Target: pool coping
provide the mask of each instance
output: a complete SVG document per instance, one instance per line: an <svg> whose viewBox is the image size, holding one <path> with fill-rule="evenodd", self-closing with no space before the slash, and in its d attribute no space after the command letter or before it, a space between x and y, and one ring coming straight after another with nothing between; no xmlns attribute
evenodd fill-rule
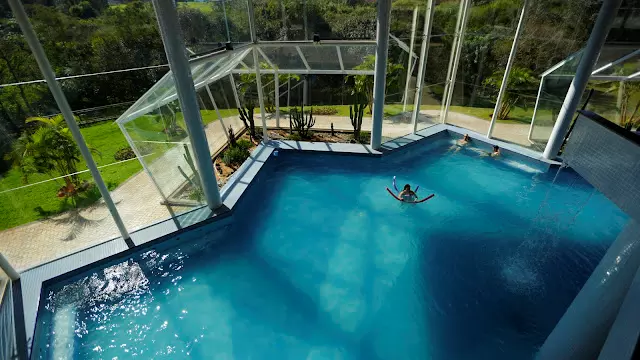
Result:
<svg viewBox="0 0 640 360"><path fill-rule="evenodd" d="M131 239L114 238L28 269L22 272L19 282L22 286L21 296L17 294L25 310L21 327L25 329L29 353L31 354L38 316L43 305L40 301L45 295L43 290L53 283L63 281L90 269L130 255L143 249L158 245L181 234L216 222L221 226L231 219L236 205L270 157L281 151L292 152L325 153L348 156L381 157L390 153L416 145L436 135L446 132L457 137L467 134L475 141L491 146L496 144L508 152L551 166L559 166L561 163L543 158L541 154L520 146L485 137L484 135L448 124L436 124L416 132L390 140L382 144L380 150L373 149L370 145L337 143L291 141L287 140L272 140L257 146L246 160L221 189L222 207L213 212L205 205L170 218L153 223L131 232Z"/></svg>

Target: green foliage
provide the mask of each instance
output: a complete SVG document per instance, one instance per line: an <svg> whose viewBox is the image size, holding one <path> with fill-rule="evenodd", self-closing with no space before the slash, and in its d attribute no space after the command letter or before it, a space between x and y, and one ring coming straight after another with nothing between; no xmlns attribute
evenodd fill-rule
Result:
<svg viewBox="0 0 640 360"><path fill-rule="evenodd" d="M252 149L250 148L254 145L251 142L251 141L244 139L241 139L237 140L235 145L233 146L238 147L247 150Z"/></svg>
<svg viewBox="0 0 640 360"><path fill-rule="evenodd" d="M254 117L253 118L255 106L252 102L248 102L244 108L238 108L239 116L243 122L245 126L245 128L249 129L249 134L252 139L257 139Z"/></svg>
<svg viewBox="0 0 640 360"><path fill-rule="evenodd" d="M224 153L222 157L222 161L228 166L236 168L240 166L250 155L248 148L241 146L236 146L234 147L229 147Z"/></svg>
<svg viewBox="0 0 640 360"><path fill-rule="evenodd" d="M292 128L301 138L306 139L310 138L310 130L315 124L315 120L313 117L313 109L312 107L307 116L304 110L304 104L299 112L296 106L289 112L290 124Z"/></svg>
<svg viewBox="0 0 640 360"><path fill-rule="evenodd" d="M291 133L293 134L289 134L287 137L288 140L297 141L301 141L305 140L302 136L297 133Z"/></svg>
<svg viewBox="0 0 640 360"><path fill-rule="evenodd" d="M117 151L114 155L114 159L117 161L122 161L135 158L136 156L131 147L127 146L127 147L121 149Z"/></svg>
<svg viewBox="0 0 640 360"><path fill-rule="evenodd" d="M373 106L373 98L374 76L370 75L350 75L345 78L347 82L351 81L353 84L352 95L365 96L371 113ZM399 91L399 75L404 69L404 65L393 63L390 59L387 64L387 68L386 85L385 90L387 94L391 93L395 93ZM375 64L375 56L369 54L362 63L354 68L356 70L374 70Z"/></svg>
<svg viewBox="0 0 640 360"><path fill-rule="evenodd" d="M79 178L76 173L80 159L80 153L62 115L58 115L51 118L35 117L27 119L27 123L37 122L40 126L31 133L25 133L15 142L13 150L8 157L22 172L26 183L30 174L46 174L53 177L57 174L70 174L63 178L70 193L74 193L73 189L81 185Z"/></svg>
<svg viewBox="0 0 640 360"><path fill-rule="evenodd" d="M313 111L314 111L316 115L334 115L338 114L338 110L337 107L333 106L316 106Z"/></svg>
<svg viewBox="0 0 640 360"><path fill-rule="evenodd" d="M616 107L616 111L618 116L618 122L620 126L628 130L633 130L640 127L640 83L631 81L629 82L621 82L616 81L612 82L608 91L618 96ZM628 75L621 71L620 70L619 75Z"/></svg>
<svg viewBox="0 0 640 360"><path fill-rule="evenodd" d="M354 132L354 139L360 139L360 134L362 127L362 123L364 114L364 110L367 105L363 103L357 103L352 106L349 106L349 115Z"/></svg>
<svg viewBox="0 0 640 360"><path fill-rule="evenodd" d="M538 85L538 81L529 69L517 67L513 67L509 75L505 92L498 112L497 119L504 120L508 119L510 113L516 103L526 104L523 100L522 95L529 92L534 92ZM497 92L501 86L504 75L504 70L498 70L484 81L484 85L494 88Z"/></svg>

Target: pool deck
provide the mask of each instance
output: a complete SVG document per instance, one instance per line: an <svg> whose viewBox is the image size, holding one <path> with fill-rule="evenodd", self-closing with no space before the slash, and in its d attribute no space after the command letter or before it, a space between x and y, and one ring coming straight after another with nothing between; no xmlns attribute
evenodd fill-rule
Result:
<svg viewBox="0 0 640 360"><path fill-rule="evenodd" d="M497 145L505 150L550 165L559 165L559 163L541 158L540 154L525 148L498 140L486 139L483 135L448 124L436 124L417 132L384 143L380 152L367 145L353 144L319 143L291 141L271 141L254 149L250 157L233 175L221 191L224 206L215 212L204 206L167 219L131 232L131 240L127 241L119 237L87 248L22 272L20 282L22 299L18 299L24 305L24 327L28 343L31 343L36 320L43 283L58 281L96 266L121 257L125 258L143 247L156 245L167 239L172 238L184 231L190 231L200 226L214 222L224 225L225 219L229 219L238 201L274 151L297 151L331 153L378 157L401 148L421 142L434 135L446 132L456 137L466 133L485 146Z"/></svg>

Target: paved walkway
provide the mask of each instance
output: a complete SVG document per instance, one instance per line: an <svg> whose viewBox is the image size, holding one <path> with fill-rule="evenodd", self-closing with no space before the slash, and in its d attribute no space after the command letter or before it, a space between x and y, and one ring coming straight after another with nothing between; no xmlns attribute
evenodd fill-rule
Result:
<svg viewBox="0 0 640 360"><path fill-rule="evenodd" d="M16 269L20 271L102 242L119 235L116 227L103 202L99 201L93 206L20 226L0 232L0 250L9 260ZM146 172L141 171L110 192L127 227L131 231L171 217L188 209L184 207L172 207L161 205L162 198ZM183 164L183 149L179 146L167 151L149 166L164 192L170 192L178 188L184 181L184 177L178 173L177 164ZM495 137L508 140L526 146L532 145L527 139L528 125L512 124L497 124L494 133ZM383 136L385 140L409 134L412 130L410 118L401 115L383 121ZM489 123L484 120L458 113L450 113L448 119L450 123L482 133L486 133ZM215 153L225 145L227 140L220 122L213 122L205 127L211 153ZM340 116L316 116L316 128L330 129L332 122L336 130L352 130L350 118ZM439 110L425 110L420 113L418 129L438 123ZM227 128L231 125L237 133L244 127L242 123L236 116L223 119ZM372 124L371 117L364 117L363 130L370 131ZM280 127L289 128L289 117L283 117L280 122ZM276 120L270 116L267 120L267 127L276 126ZM258 114L255 124L260 126L261 122Z"/></svg>

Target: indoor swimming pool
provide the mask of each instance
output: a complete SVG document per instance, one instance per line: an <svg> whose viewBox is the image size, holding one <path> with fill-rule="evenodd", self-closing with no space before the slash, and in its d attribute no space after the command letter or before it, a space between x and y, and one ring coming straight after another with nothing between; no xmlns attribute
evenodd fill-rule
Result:
<svg viewBox="0 0 640 360"><path fill-rule="evenodd" d="M235 207L231 219L221 224L214 222L54 284L43 290L32 353L35 359L147 359L527 359L533 357L628 219L625 214L570 169L553 168L506 151L499 159L485 156L488 145L479 143L457 148L454 137L439 136L379 157L281 151L266 162L256 179ZM435 194L428 202L414 205L400 203L387 193L394 175L400 185L419 186L418 197Z"/></svg>

